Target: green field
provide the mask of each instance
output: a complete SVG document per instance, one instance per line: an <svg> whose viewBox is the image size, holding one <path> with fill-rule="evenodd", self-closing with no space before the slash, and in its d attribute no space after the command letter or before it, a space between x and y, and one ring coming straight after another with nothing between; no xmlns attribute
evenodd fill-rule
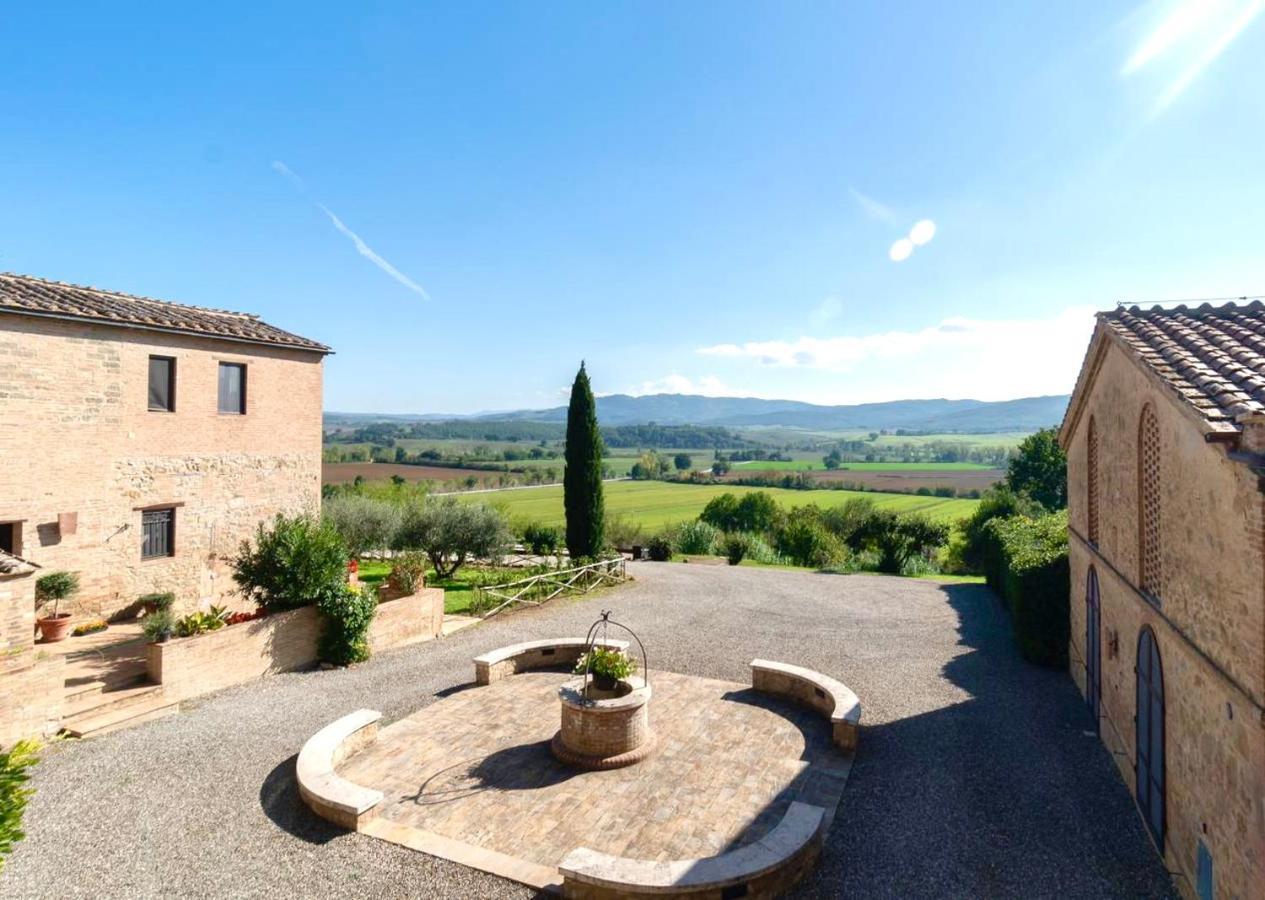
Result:
<svg viewBox="0 0 1265 900"><path fill-rule="evenodd" d="M855 462L845 462L833 471L914 472L989 471L992 467L980 464L960 462L946 463ZM786 461L745 461L732 463L733 469L746 469L754 471L828 471L820 457L815 459L797 459Z"/></svg>
<svg viewBox="0 0 1265 900"><path fill-rule="evenodd" d="M755 490L765 490L781 504L790 507L813 504L823 507L839 506L852 499L861 498L872 500L878 507L904 512L921 512L937 520L955 521L970 514L978 504L978 500L942 498L889 493L824 490L809 491L717 485L695 485L648 481L644 482L614 482L605 484L606 509L609 515L623 515L652 531L666 525L695 519L711 498L724 493L742 494ZM564 525L561 485L536 488L502 490L459 495L463 500L490 503L500 508L514 521L540 521L547 524Z"/></svg>

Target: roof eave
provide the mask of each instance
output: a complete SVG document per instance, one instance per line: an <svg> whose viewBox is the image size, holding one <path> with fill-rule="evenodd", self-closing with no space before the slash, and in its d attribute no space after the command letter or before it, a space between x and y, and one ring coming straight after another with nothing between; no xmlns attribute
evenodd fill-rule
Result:
<svg viewBox="0 0 1265 900"><path fill-rule="evenodd" d="M0 313L12 315L71 322L85 323L132 330L170 334L188 337L225 341L263 347L277 348L307 352L323 355L333 355L335 351L324 345L313 342L307 344L267 341L236 336L122 321L100 317L85 316L6 307L0 307Z"/></svg>

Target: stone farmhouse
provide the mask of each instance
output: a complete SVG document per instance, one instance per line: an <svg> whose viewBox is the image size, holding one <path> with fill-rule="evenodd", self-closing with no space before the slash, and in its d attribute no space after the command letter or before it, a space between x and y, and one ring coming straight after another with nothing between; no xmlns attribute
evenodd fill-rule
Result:
<svg viewBox="0 0 1265 900"><path fill-rule="evenodd" d="M1101 313L1059 437L1068 455L1071 578L1071 669L1101 736L1135 797L1140 815L1181 892L1188 897L1260 897L1265 889L1265 305L1163 308L1123 308Z"/></svg>
<svg viewBox="0 0 1265 900"><path fill-rule="evenodd" d="M320 498L322 379L325 346L267 324L254 315L184 305L13 274L0 274L0 621L0 745L8 735L41 730L24 727L48 715L27 702L58 676L40 673L33 650L33 584L41 569L77 571L82 587L69 608L78 618L127 615L146 592L175 592L177 611L236 600L225 560L261 521L280 511L318 510Z"/></svg>

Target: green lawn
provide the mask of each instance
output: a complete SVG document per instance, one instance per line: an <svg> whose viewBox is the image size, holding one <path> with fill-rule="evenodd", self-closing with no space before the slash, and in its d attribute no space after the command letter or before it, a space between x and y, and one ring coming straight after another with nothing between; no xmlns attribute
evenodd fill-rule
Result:
<svg viewBox="0 0 1265 900"><path fill-rule="evenodd" d="M985 471L993 468L986 465L962 462L936 463L861 462L844 462L836 471L923 472ZM822 471L827 469L819 456L815 459L797 459L786 461L745 461L733 463L733 468L766 471L801 471L805 470Z"/></svg>
<svg viewBox="0 0 1265 900"><path fill-rule="evenodd" d="M468 611L473 595L473 586L462 579L467 574L468 570L458 570L456 578L443 580L437 578L433 569L427 572L425 580L427 587L442 588L445 592L445 614L462 614ZM360 580L364 583L375 587L389 575L391 568L390 562L366 559L360 561L359 572Z"/></svg>
<svg viewBox="0 0 1265 900"><path fill-rule="evenodd" d="M862 498L872 500L876 506L903 512L922 512L937 520L954 521L969 515L977 506L978 500L941 498L888 493L823 490L809 491L718 485L693 485L649 481L606 483L605 488L607 514L623 514L652 532L668 524L692 520L701 512L710 499L724 493L741 494L763 489L783 505L790 507L813 504L823 507L839 506L851 499ZM561 485L536 488L492 491L460 496L462 500L490 503L499 507L514 521L540 521L547 524L564 525Z"/></svg>

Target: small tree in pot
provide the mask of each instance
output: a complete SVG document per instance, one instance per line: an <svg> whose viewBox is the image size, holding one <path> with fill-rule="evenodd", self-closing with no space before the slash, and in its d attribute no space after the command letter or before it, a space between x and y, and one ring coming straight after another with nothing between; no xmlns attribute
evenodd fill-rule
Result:
<svg viewBox="0 0 1265 900"><path fill-rule="evenodd" d="M76 573L65 571L55 571L41 577L36 581L36 602L37 610L52 602L52 613L38 618L36 623L45 642L57 642L67 638L71 624L71 613L60 613L60 601L73 595L79 588L79 578Z"/></svg>

